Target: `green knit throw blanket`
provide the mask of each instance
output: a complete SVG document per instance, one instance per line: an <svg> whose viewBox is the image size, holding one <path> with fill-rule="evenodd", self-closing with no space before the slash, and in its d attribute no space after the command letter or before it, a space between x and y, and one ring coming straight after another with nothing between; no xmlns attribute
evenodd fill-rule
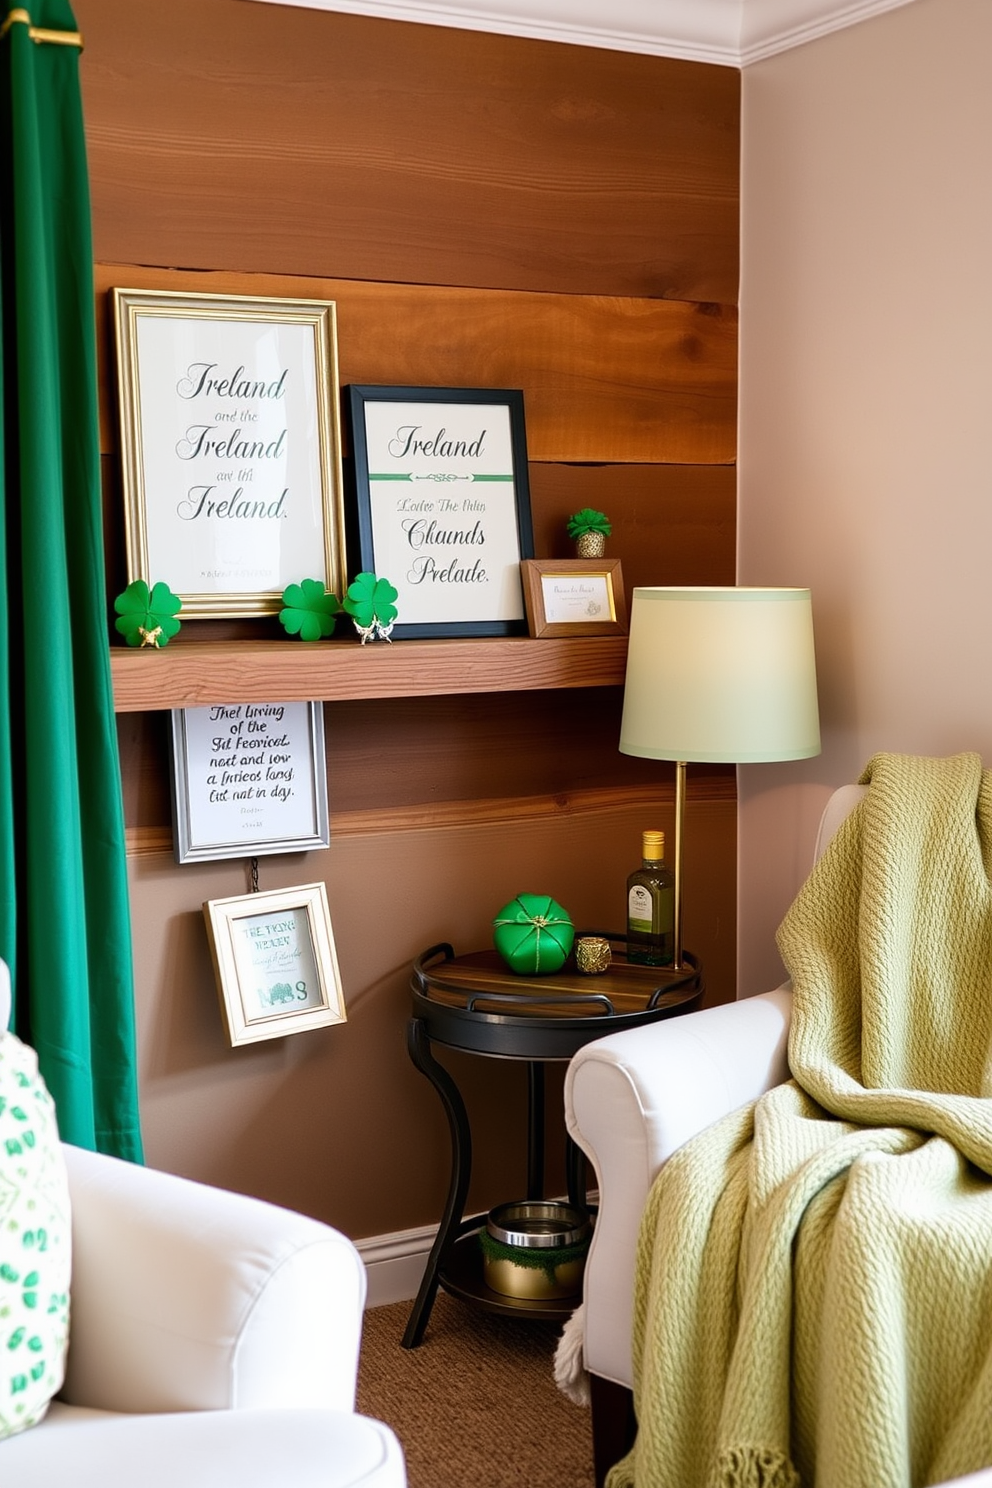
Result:
<svg viewBox="0 0 992 1488"><path fill-rule="evenodd" d="M873 757L862 778L868 793L829 845L783 922L777 940L794 985L789 1081L705 1131L671 1157L653 1186L640 1233L634 1323L635 1401L639 1425L635 1448L608 1477L609 1488L921 1488L992 1465L992 777L973 753L937 760L885 754Z"/></svg>

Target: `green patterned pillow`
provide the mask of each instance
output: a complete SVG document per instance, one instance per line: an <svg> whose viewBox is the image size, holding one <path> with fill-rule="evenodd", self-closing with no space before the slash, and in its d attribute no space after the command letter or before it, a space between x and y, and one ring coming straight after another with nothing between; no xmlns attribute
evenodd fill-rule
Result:
<svg viewBox="0 0 992 1488"><path fill-rule="evenodd" d="M68 1333L71 1240L68 1184L53 1103L38 1070L35 1053L10 1033L0 1031L0 1440L40 1421L63 1380Z"/></svg>

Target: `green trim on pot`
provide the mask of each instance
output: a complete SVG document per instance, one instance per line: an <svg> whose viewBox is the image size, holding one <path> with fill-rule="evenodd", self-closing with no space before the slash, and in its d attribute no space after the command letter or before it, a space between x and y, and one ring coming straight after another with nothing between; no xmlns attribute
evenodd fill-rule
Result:
<svg viewBox="0 0 992 1488"><path fill-rule="evenodd" d="M543 1271L550 1284L554 1282L556 1271L560 1266L583 1259L589 1248L589 1237L575 1245L557 1248L522 1247L509 1245L497 1240L484 1229L478 1232L478 1239L485 1259L490 1262L506 1261L519 1266Z"/></svg>

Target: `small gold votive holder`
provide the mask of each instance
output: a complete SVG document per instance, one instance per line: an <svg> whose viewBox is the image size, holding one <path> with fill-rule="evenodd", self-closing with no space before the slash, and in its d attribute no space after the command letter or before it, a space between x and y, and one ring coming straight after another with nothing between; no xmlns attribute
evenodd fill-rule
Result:
<svg viewBox="0 0 992 1488"><path fill-rule="evenodd" d="M608 940L600 937L587 936L578 938L575 947L575 956L577 969L584 974L591 975L601 974L607 970L611 962L611 950Z"/></svg>

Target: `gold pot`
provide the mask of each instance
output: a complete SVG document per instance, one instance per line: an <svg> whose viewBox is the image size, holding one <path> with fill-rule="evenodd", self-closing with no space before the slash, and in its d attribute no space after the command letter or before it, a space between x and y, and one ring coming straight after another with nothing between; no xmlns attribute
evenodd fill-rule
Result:
<svg viewBox="0 0 992 1488"><path fill-rule="evenodd" d="M529 1261L540 1257L543 1263L539 1265L518 1263L510 1257L492 1257L484 1252L483 1267L485 1284L501 1294L528 1300L569 1297L581 1291L586 1254L574 1255L574 1248L588 1240L591 1227L587 1213L559 1201L529 1200L497 1206L487 1217L486 1232L500 1245L517 1251ZM557 1252L563 1255L561 1262L555 1259Z"/></svg>
<svg viewBox="0 0 992 1488"><path fill-rule="evenodd" d="M580 1292L584 1269L584 1257L560 1264L550 1272L542 1268L520 1265L507 1260L491 1260L485 1257L483 1265L485 1283L491 1289L504 1295L529 1300L570 1297Z"/></svg>
<svg viewBox="0 0 992 1488"><path fill-rule="evenodd" d="M579 558L599 558L605 554L606 546L606 536L602 531L590 530L581 534L576 540L576 551Z"/></svg>

